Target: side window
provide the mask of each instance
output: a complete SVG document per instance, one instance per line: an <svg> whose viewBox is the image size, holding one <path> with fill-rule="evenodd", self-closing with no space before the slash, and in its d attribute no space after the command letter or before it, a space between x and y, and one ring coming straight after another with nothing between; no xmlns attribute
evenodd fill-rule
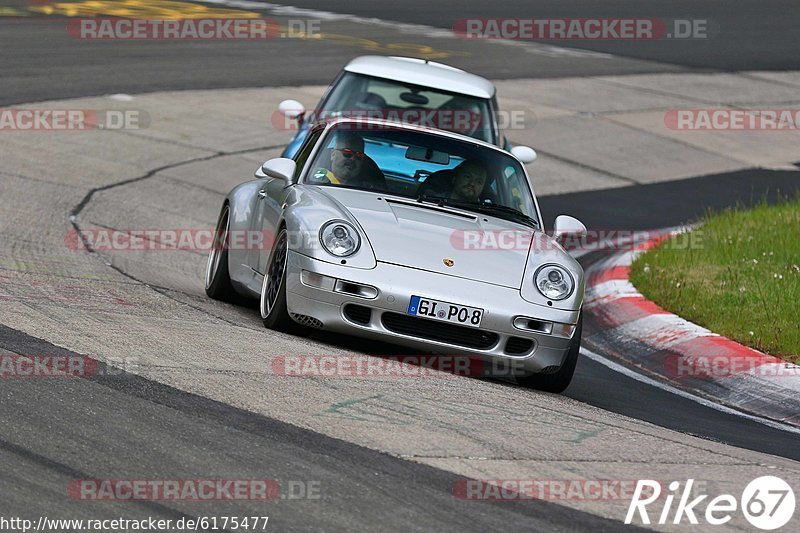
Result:
<svg viewBox="0 0 800 533"><path fill-rule="evenodd" d="M293 181L297 182L304 167L319 138L325 129L321 128L310 133L294 158L297 165Z"/></svg>

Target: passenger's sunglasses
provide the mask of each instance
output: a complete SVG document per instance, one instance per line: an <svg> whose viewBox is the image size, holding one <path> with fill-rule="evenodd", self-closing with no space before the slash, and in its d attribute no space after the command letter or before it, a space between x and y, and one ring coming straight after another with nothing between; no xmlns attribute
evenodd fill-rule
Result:
<svg viewBox="0 0 800 533"><path fill-rule="evenodd" d="M366 155L362 152L358 151L354 151L348 148L344 148L342 149L335 149L341 152L344 157L349 159L354 156L356 160L363 160Z"/></svg>

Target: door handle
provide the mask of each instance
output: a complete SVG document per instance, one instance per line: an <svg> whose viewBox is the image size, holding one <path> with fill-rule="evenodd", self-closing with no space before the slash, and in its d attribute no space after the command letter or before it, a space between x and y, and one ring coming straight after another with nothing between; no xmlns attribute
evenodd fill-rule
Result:
<svg viewBox="0 0 800 533"><path fill-rule="evenodd" d="M258 198L261 199L266 198L267 194L268 193L264 190L259 190L258 193Z"/></svg>

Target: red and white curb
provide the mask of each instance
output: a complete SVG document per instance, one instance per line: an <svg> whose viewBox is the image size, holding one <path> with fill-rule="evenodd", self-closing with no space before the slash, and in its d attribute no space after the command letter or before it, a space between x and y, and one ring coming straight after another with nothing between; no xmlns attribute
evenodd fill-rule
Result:
<svg viewBox="0 0 800 533"><path fill-rule="evenodd" d="M800 428L800 366L760 352L723 337L663 309L640 294L629 280L630 266L634 259L666 238L680 231L671 229L653 233L650 239L622 251L615 252L586 267L585 326L583 345L612 359L621 360L625 365L680 389L746 413ZM618 248L625 249L625 243L616 243Z"/></svg>

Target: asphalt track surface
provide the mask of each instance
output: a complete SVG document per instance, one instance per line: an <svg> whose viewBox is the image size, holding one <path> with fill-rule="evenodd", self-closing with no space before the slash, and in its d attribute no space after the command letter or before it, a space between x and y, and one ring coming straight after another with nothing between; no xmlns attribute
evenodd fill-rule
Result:
<svg viewBox="0 0 800 533"><path fill-rule="evenodd" d="M605 531L617 528L619 523L543 501L492 502L482 505L453 498L453 486L461 477L431 467L393 457L149 381L130 374L100 371L96 377L74 380L20 380L3 383L0 438L1 478L4 489L0 504L0 516L35 516L139 519L149 517L174 520L206 514L220 516L270 516L269 531L367 531L475 531L516 530L573 531L576 523L588 530ZM233 478L278 480L282 495L271 502L216 502L211 511L206 503L174 502L89 502L64 498L65 487L71 480L93 479L106 473L110 479L124 466L133 479L194 479L200 471L205 479ZM15 352L65 355L71 353L0 325L0 345ZM324 490L322 499L304 498L303 489L290 489L287 480L311 480Z"/></svg>
<svg viewBox="0 0 800 533"><path fill-rule="evenodd" d="M320 479L327 488L323 501L276 500L274 518L281 531L306 530L325 523L330 530L379 528L383 530L575 530L612 530L621 524L545 502L463 503L453 498L452 485L458 476L363 448L125 374L76 380L5 380L0 387L1 514L74 515L75 505L63 497L67 480L115 474L122 467L143 479L177 477L198 471L254 477ZM293 40L264 43L115 43L85 43L66 37L63 24L40 20L0 19L0 43L5 51L0 58L0 105L113 92L147 92L159 90L326 83L347 59L361 52L350 46L328 46ZM611 59L597 67L606 74L697 69L722 70L799 68L792 39L797 5L789 2L669 2L668 7L629 2L608 2L601 8L594 2L536 2L507 2L501 7L471 0L460 2L457 15L447 6L429 2L379 3L356 0L347 3L347 13L449 28L454 18L520 16L586 17L599 16L705 17L719 22L720 35L709 42L573 43L569 46L613 53L637 61ZM672 226L695 219L709 207L719 208L797 191L799 172L752 171L661 184L546 197L541 202L546 221L566 211L593 227L642 229ZM574 399L693 435L798 460L797 436L710 409L623 376L582 357L573 383L565 394ZM569 58L531 58L510 71L502 60L507 50L499 47L483 56L454 56L446 61L491 77L567 76L587 67ZM18 331L0 326L0 347L15 353L65 352ZM141 506L141 515L174 518L198 513L192 504L150 503ZM80 503L79 513L94 517L137 516L129 505ZM333 10L342 3L300 1L294 5ZM236 502L223 509L230 514L250 514L246 503ZM552 68L542 71L540 60Z"/></svg>
<svg viewBox="0 0 800 533"><path fill-rule="evenodd" d="M719 2L690 0L645 4L629 0L599 3L590 0L530 2L522 0L488 3L477 0L459 1L457 9L446 2L377 2L362 0L343 2L302 0L291 4L312 9L425 25L449 31L456 19L471 17L547 17L560 18L645 17L672 19L704 18L712 21L717 33L708 39L635 41L560 41L550 43L571 49L611 53L601 57L556 53L546 49L493 45L456 38L429 38L424 31L409 32L361 23L322 20L320 27L324 39L274 39L263 41L188 42L118 41L89 41L73 38L66 30L67 19L57 16L0 17L0 105L121 92L137 93L167 90L295 85L327 83L351 57L365 53L414 55L438 59L492 79L536 78L664 72L798 69L795 22L800 9L792 0ZM0 4L26 10L48 2L1 1ZM289 16L315 19L316 14ZM272 17L270 10L255 10Z"/></svg>
<svg viewBox="0 0 800 533"><path fill-rule="evenodd" d="M710 38L689 40L569 41L543 41L552 44L701 69L726 71L749 70L784 70L797 68L800 64L796 51L797 30L794 22L800 13L800 5L790 0L737 0L722 2L711 0L674 0L659 2L644 2L633 0L610 0L599 2L592 0L505 0L501 2L488 2L481 0L460 0L455 6L445 2L410 1L393 3L368 0L349 0L345 3L334 0L298 0L290 3L296 6L418 24L424 24L446 29L452 28L455 20L466 18L627 18L704 19L709 21Z"/></svg>

